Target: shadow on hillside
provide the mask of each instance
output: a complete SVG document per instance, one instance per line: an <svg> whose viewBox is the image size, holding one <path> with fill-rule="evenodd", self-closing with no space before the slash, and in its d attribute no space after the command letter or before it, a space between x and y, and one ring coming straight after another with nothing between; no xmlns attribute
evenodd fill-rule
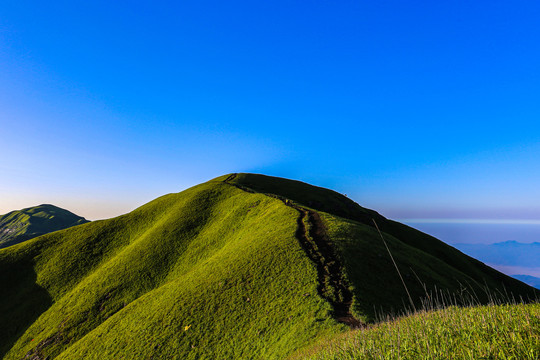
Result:
<svg viewBox="0 0 540 360"><path fill-rule="evenodd" d="M0 249L3 248L9 247L23 242L32 238L31 236L23 235L18 235L20 236L16 236L7 240L3 240L0 244Z"/></svg>
<svg viewBox="0 0 540 360"><path fill-rule="evenodd" d="M18 260L17 262L4 261L0 262L0 358L3 358L18 340L37 318L51 306L52 300L47 291L36 283L37 277L31 262Z"/></svg>

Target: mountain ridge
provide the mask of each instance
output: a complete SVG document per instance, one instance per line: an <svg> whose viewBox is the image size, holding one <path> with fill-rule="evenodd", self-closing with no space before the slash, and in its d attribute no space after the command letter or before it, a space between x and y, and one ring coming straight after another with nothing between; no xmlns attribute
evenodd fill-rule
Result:
<svg viewBox="0 0 540 360"><path fill-rule="evenodd" d="M19 210L15 210L0 216L0 248L10 246L50 232L61 230L73 226L83 224L89 221L84 218L64 209L51 204L42 204L40 205L26 208Z"/></svg>
<svg viewBox="0 0 540 360"><path fill-rule="evenodd" d="M331 190L292 180L267 176L262 180L257 178L264 175L250 174L242 174L234 178L244 186L263 192L267 191L282 196L319 211L329 212L353 221L356 221L375 229L374 220L383 233L396 237L407 244L435 257L439 258L449 265L468 273L477 273L471 270L471 264L489 272L498 279L511 279L511 278L493 269L479 261L463 253L457 249L427 234L421 232L406 225L387 219L376 211L364 208L343 195ZM295 186L300 185L304 187L304 191L295 191ZM326 202L320 201L322 197L332 200ZM482 279L478 276L478 282L482 284ZM276 183L280 183L281 187L277 188ZM252 179L257 179L258 183L254 183Z"/></svg>
<svg viewBox="0 0 540 360"><path fill-rule="evenodd" d="M319 284L317 288L319 295L330 303L333 309L333 315L336 320L351 327L359 327L362 325L360 321L354 317L350 310L353 296L349 288L349 284L343 276L343 266L328 241L325 228L318 213L295 204L286 198L280 198L284 204L298 211L296 238L299 242L307 255L316 266L318 275L318 280ZM240 184L231 183L238 175L234 173L225 178L224 182L247 192L252 192L254 191Z"/></svg>
<svg viewBox="0 0 540 360"><path fill-rule="evenodd" d="M330 190L286 179L241 173L221 176L181 192L162 196L129 213L112 219L96 221L38 237L0 251L0 291L6 295L0 299L0 322L11 325L0 330L0 355L7 359L32 358L36 359L109 358L246 358L279 359L321 337L339 333L357 324L346 321L336 304L347 304L351 317L361 324L375 321L377 315L406 310L406 294L376 230L372 226L319 209L367 221L378 213L361 207ZM420 304L424 296L442 296L435 289L461 292L463 300L476 294L480 301L489 301L483 290L504 291L503 287L523 297L535 296L539 293L517 280L511 279L411 228L398 226L378 214L377 220L415 301ZM331 246L334 256L324 249L325 243ZM322 242L321 228L321 223L327 238Z"/></svg>

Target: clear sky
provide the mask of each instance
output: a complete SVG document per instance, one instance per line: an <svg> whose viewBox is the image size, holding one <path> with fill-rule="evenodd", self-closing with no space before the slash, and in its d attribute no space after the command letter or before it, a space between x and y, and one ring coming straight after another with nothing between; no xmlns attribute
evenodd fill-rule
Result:
<svg viewBox="0 0 540 360"><path fill-rule="evenodd" d="M177 191L229 172L255 172L297 179L338 190L361 204L392 218L540 219L540 1L326 1L44 1L4 0L0 4L0 213L48 202L94 220L119 215L163 194Z"/></svg>

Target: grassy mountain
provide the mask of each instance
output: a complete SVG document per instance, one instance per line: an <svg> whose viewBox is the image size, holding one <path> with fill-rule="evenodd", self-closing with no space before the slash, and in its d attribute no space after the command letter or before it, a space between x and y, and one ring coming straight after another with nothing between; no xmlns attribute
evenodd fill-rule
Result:
<svg viewBox="0 0 540 360"><path fill-rule="evenodd" d="M64 209L48 204L41 205L11 212L0 217L0 248L14 245L32 238L52 232L88 222L87 220Z"/></svg>
<svg viewBox="0 0 540 360"><path fill-rule="evenodd" d="M0 324L10 324L0 327L0 354L7 359L33 358L84 359L150 358L207 359L251 358L280 359L321 337L327 337L374 320L377 314L396 312L411 306L407 294L375 226L380 228L415 305L419 305L422 297L456 296L455 300L475 298L482 303L502 293L525 298L537 297L537 291L490 268L429 236L363 208L336 192L295 181L252 174L234 174L220 177L178 193L165 195L123 216L89 223L42 236L0 251Z"/></svg>

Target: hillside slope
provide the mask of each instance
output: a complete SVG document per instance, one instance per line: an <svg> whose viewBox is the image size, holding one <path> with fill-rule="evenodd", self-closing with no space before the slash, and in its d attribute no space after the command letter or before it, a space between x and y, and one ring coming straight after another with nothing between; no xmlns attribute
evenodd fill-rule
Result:
<svg viewBox="0 0 540 360"><path fill-rule="evenodd" d="M411 295L416 302L434 288L473 294L480 298L486 286L493 293L506 291L525 298L536 296L535 290L495 271L426 235L388 220L334 192L298 182L252 174L232 174L215 179L176 194L165 195L123 216L90 223L39 237L0 251L0 309L0 323L10 325L0 327L0 355L6 358L111 359L123 358L212 359L244 358L279 359L319 337L333 334L374 319L376 313L397 311L407 306L407 296L376 230L368 224L371 217L376 219L410 288Z"/></svg>
<svg viewBox="0 0 540 360"><path fill-rule="evenodd" d="M345 196L334 191L291 180L254 174L239 174L231 181L240 186L290 199L319 213L323 219L330 241L338 252L338 256L344 264L344 271L354 294L353 310L358 318L368 321L373 321L378 313L386 314L400 311L411 307L407 294L375 225L379 228L396 262L416 306L421 306L423 301L434 301L438 298L452 296L452 302L462 301L464 303L486 303L494 298L499 300L516 299L536 299L540 293L523 283L503 274L433 237L403 224L387 219L376 212L362 207Z"/></svg>
<svg viewBox="0 0 540 360"><path fill-rule="evenodd" d="M37 206L10 212L4 215L0 216L0 248L2 248L16 244L38 236L88 222L88 220L76 215L69 211L49 204L44 204Z"/></svg>

